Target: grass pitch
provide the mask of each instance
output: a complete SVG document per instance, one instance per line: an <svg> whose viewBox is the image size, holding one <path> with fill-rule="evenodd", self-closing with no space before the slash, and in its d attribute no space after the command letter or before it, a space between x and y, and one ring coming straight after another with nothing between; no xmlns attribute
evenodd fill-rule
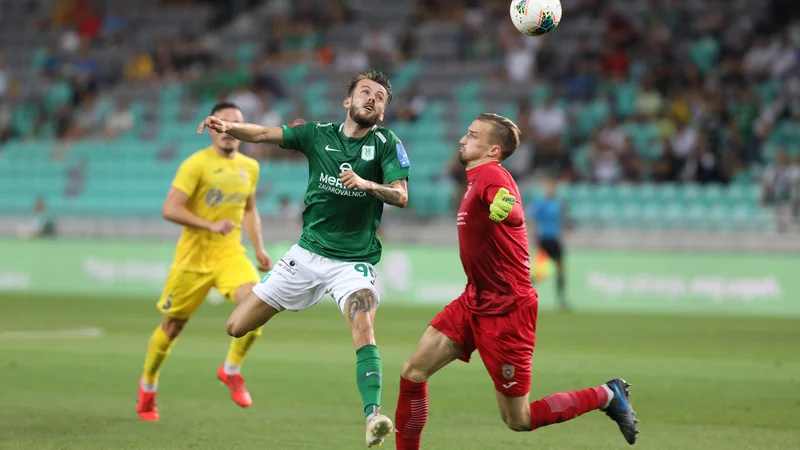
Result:
<svg viewBox="0 0 800 450"><path fill-rule="evenodd" d="M138 302L4 295L0 298L0 449L222 449L295 450L364 448L364 420L354 374L355 356L346 322L331 301L301 313L281 313L268 325L242 368L255 404L246 410L234 405L214 375L230 344L223 328L231 307L203 306L191 320L163 368L158 399L162 421L143 424L135 414L137 383L149 334L160 320L152 299ZM541 313L534 360L532 399L554 392L594 386L620 375L632 383L632 400L641 422L638 449L767 450L800 448L800 320L792 319ZM491 380L477 357L469 364L455 362L430 381L430 416L423 438L423 449L493 450L498 449L620 449L628 447L615 425L600 412L529 433L514 433L504 428L497 411ZM439 308L418 309L385 305L377 313L377 337L384 365L384 413L394 416L400 365L410 354L424 329ZM392 436L383 448L395 448Z"/></svg>

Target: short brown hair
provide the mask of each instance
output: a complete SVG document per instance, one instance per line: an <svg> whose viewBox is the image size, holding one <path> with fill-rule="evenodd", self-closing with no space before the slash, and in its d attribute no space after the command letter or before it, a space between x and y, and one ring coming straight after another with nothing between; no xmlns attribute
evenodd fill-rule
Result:
<svg viewBox="0 0 800 450"><path fill-rule="evenodd" d="M501 161L509 158L515 151L519 145L521 133L517 125L512 120L494 113L482 113L475 119L493 124L492 143L500 146L501 150Z"/></svg>
<svg viewBox="0 0 800 450"><path fill-rule="evenodd" d="M359 72L352 78L348 86L348 96L352 97L355 88L359 81L367 79L380 84L387 91L387 104L391 103L393 97L392 92L392 87L388 77L380 71L372 70L369 71Z"/></svg>

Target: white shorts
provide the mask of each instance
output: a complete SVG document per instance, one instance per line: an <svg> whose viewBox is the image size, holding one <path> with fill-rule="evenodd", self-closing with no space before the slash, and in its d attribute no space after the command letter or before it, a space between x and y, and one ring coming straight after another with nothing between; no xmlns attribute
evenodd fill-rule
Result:
<svg viewBox="0 0 800 450"><path fill-rule="evenodd" d="M347 262L328 258L311 252L295 244L274 266L272 270L253 288L253 292L263 301L278 310L300 311L312 307L328 293L335 300L339 308L343 312L345 302L350 295L357 291L364 289L371 290L379 300L378 292L375 286L376 272L374 266L368 263Z"/></svg>

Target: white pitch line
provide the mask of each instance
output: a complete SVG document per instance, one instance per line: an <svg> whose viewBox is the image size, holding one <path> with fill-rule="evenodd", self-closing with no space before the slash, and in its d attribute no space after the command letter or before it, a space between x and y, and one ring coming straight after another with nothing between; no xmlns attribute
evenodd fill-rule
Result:
<svg viewBox="0 0 800 450"><path fill-rule="evenodd" d="M0 332L0 341L36 340L50 340L73 339L89 339L98 338L104 335L104 331L99 328L82 328L78 329L56 330L22 331L12 331Z"/></svg>

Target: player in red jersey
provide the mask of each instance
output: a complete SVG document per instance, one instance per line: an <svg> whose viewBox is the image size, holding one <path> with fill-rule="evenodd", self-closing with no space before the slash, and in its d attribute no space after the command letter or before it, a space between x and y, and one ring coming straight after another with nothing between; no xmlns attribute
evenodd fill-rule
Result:
<svg viewBox="0 0 800 450"><path fill-rule="evenodd" d="M457 223L461 259L468 281L465 291L460 297L448 305L432 320L411 357L404 363L401 374L400 392L395 419L397 450L418 450L428 411L427 379L456 358L468 362L472 353L477 349L494 383L502 420L514 431L527 431L572 419L591 410L600 409L616 422L628 443L635 443L638 431L626 381L618 378L596 387L575 391L553 394L530 404L529 397L532 353L534 348L538 302L537 293L531 284L528 244L523 207L519 201L519 191L513 177L499 164L514 152L519 143L519 129L511 120L494 114L480 114L460 142L460 159L466 167L468 183L458 214Z"/></svg>

